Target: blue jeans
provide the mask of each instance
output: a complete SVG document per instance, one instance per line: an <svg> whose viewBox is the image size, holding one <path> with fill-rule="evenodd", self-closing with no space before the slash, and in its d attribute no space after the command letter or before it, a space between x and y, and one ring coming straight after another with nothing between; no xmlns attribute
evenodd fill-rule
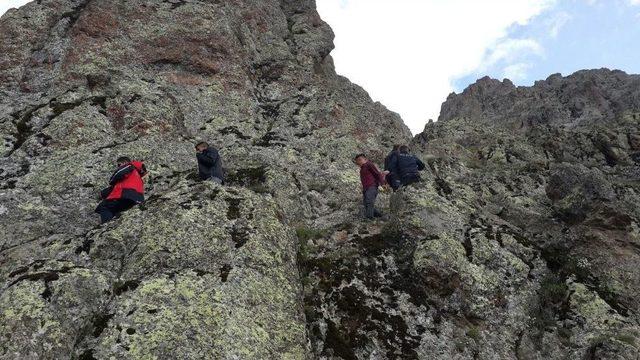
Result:
<svg viewBox="0 0 640 360"><path fill-rule="evenodd" d="M367 219L371 219L382 216L382 215L379 211L375 209L375 204L378 193L378 187L370 187L363 190L363 194L364 214Z"/></svg>

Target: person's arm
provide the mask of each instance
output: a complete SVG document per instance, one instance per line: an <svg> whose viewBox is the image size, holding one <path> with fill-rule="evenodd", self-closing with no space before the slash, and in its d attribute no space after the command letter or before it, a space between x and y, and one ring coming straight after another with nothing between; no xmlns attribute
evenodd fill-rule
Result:
<svg viewBox="0 0 640 360"><path fill-rule="evenodd" d="M199 162L203 163L204 165L211 166L215 165L219 157L218 153L210 150L207 150L207 151L197 154L197 158Z"/></svg>
<svg viewBox="0 0 640 360"><path fill-rule="evenodd" d="M123 180L126 176L135 170L135 167L130 164L126 166L117 170L112 176L109 181L109 184L112 186Z"/></svg>
<svg viewBox="0 0 640 360"><path fill-rule="evenodd" d="M376 179L378 179L378 184L383 185L386 183L385 177L379 170L375 164L371 163L369 163L369 169Z"/></svg>
<svg viewBox="0 0 640 360"><path fill-rule="evenodd" d="M107 198L111 193L113 190L113 186L109 186L108 188L103 189L100 193L100 199L103 200L107 199Z"/></svg>
<svg viewBox="0 0 640 360"><path fill-rule="evenodd" d="M426 169L426 165L419 159L416 156L415 158L418 166L418 170L421 171L425 170Z"/></svg>

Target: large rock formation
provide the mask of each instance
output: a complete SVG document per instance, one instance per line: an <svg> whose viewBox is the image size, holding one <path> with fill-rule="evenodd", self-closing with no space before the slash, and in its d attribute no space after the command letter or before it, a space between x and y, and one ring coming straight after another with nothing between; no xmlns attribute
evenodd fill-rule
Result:
<svg viewBox="0 0 640 360"><path fill-rule="evenodd" d="M385 148L411 136L397 115L372 102L365 91L335 74L330 56L333 33L319 17L313 1L280 1L42 0L8 12L0 21L0 131L3 143L0 152L0 357L8 359L120 358L301 359L310 357L297 261L296 228L315 221L326 224L357 215L358 181L351 159L356 152ZM94 211L97 195L121 153L144 160L151 171L146 204L105 227L97 227ZM223 188L196 182L193 144L198 139L209 140L222 149L230 186Z"/></svg>
<svg viewBox="0 0 640 360"><path fill-rule="evenodd" d="M640 77L606 70L580 72L566 78L554 76L529 88L516 88L511 82L482 79L461 94L451 96L444 105L440 122L430 123L411 145L430 164L426 182L401 190L391 198L391 219L380 227L338 228L328 246L321 240L302 264L306 270L306 297L311 338L317 352L347 359L381 358L424 359L499 359L638 359L640 340L639 314L640 276L636 266L640 260L639 200Z"/></svg>
<svg viewBox="0 0 640 360"><path fill-rule="evenodd" d="M638 359L640 276L635 267L640 257L638 220L640 141L640 78L606 70L578 73L565 79L555 75L531 88L516 88L510 83L484 79L444 103L442 117L413 140L412 148L430 164L425 182L379 199L390 204L387 221L363 224L358 218L360 196L357 172L350 160L356 152L365 151L378 161L392 144L412 141L400 117L371 101L365 91L335 74L330 56L333 33L317 14L314 1L266 0L39 0L0 18L0 154L0 359L172 359L470 359L611 358ZM147 184L148 202L106 226L98 226L93 209L118 154L144 159L152 174ZM196 181L193 143L201 138L220 146L229 180L227 187Z"/></svg>

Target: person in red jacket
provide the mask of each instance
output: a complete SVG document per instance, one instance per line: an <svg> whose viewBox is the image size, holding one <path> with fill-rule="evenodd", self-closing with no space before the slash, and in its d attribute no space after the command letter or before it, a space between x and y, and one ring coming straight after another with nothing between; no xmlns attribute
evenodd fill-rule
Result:
<svg viewBox="0 0 640 360"><path fill-rule="evenodd" d="M143 178L147 175L147 171L143 162L137 161L133 161L127 157L120 157L117 161L117 169L112 175L109 181L110 186L102 191L100 195L102 200L94 212L100 214L102 224L108 222L121 213L130 209L144 201L144 185Z"/></svg>
<svg viewBox="0 0 640 360"><path fill-rule="evenodd" d="M376 217L382 217L382 213L375 209L375 204L378 193L378 187L385 184L385 176L372 162L368 160L364 154L360 154L355 157L354 161L360 168L360 175L363 193L363 200L365 212L365 217L368 219L373 219Z"/></svg>

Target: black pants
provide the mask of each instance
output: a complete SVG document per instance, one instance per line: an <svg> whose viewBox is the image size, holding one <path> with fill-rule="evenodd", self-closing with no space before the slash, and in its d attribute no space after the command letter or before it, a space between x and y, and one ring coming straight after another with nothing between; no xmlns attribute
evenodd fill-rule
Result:
<svg viewBox="0 0 640 360"><path fill-rule="evenodd" d="M387 184L395 191L398 190L401 185L401 183L396 174L392 173L389 173L386 177Z"/></svg>
<svg viewBox="0 0 640 360"><path fill-rule="evenodd" d="M418 175L411 175L402 179L402 186L407 186L412 184L417 183L421 181L421 177Z"/></svg>
<svg viewBox="0 0 640 360"><path fill-rule="evenodd" d="M102 200L94 212L100 214L102 224L106 223L110 221L117 216L122 212L126 211L138 204L134 201L127 199L119 199L115 200Z"/></svg>

